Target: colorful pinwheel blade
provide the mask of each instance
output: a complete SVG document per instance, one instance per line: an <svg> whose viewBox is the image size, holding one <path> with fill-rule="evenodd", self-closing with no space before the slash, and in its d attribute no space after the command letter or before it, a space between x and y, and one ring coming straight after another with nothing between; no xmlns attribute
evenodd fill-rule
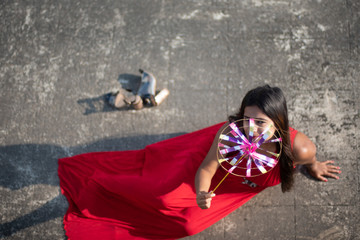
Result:
<svg viewBox="0 0 360 240"><path fill-rule="evenodd" d="M251 144L253 139L254 133L254 128L255 122L254 124L254 119L250 118L249 121L249 141Z"/></svg>
<svg viewBox="0 0 360 240"><path fill-rule="evenodd" d="M270 125L256 138L255 143L256 141L256 146L257 148L270 136L271 132L272 125Z"/></svg>
<svg viewBox="0 0 360 240"><path fill-rule="evenodd" d="M241 132L238 127L237 127L235 123L232 123L228 125L232 128L232 129L244 142L244 144L250 144L250 143L244 134L242 133Z"/></svg>
<svg viewBox="0 0 360 240"><path fill-rule="evenodd" d="M231 137L226 135L221 134L219 137L220 139L231 142L241 145L243 145L243 141L242 143L241 140L234 138Z"/></svg>

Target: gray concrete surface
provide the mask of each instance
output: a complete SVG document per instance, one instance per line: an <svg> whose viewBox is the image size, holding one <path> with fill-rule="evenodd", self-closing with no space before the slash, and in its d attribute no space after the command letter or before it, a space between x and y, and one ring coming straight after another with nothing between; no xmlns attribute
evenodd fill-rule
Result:
<svg viewBox="0 0 360 240"><path fill-rule="evenodd" d="M278 187L267 190L218 223L201 233L185 239L294 239L298 240L321 239L360 239L359 140L360 4L359 0L246 0L142 1L138 0L104 1L44 1L1 0L0 5L0 189L1 194L0 231L1 239L66 239L61 223L68 204L59 193L57 170L57 158L93 151L139 149L150 143L202 128L224 120L238 108L244 93L253 87L267 83L281 87L287 96L292 126L309 135L318 147L318 159L334 159L342 168L341 178L324 183L312 180L300 173L296 175L296 186L292 192L283 195ZM140 67L154 73L158 81L158 90L166 86L172 94L160 107L138 111L115 111L103 103L102 94L120 88L118 78L120 74L139 75L137 71Z"/></svg>

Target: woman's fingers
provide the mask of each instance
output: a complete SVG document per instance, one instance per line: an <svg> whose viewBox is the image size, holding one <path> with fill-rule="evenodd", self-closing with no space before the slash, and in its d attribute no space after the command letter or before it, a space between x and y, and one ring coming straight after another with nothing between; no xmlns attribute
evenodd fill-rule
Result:
<svg viewBox="0 0 360 240"><path fill-rule="evenodd" d="M336 175L329 172L327 172L322 175L329 177L336 179L338 179L340 178Z"/></svg>
<svg viewBox="0 0 360 240"><path fill-rule="evenodd" d="M326 172L323 174L329 177L336 178L334 179L338 179L340 178L336 175L332 173L340 174L341 173L340 168L340 167L332 165L327 165L326 163L327 168ZM324 163L328 162L332 164L335 162L331 160L327 161Z"/></svg>
<svg viewBox="0 0 360 240"><path fill-rule="evenodd" d="M199 207L203 209L207 209L210 208L212 198L216 195L212 193L203 192L201 192L197 194L197 203Z"/></svg>
<svg viewBox="0 0 360 240"><path fill-rule="evenodd" d="M339 177L335 174L339 174L342 172L339 169L341 168L332 164L334 164L334 161L332 160L328 160L324 162L323 163L325 167L323 171L323 172L319 178L320 179L324 181L327 180L325 177L331 177L329 178L339 179ZM324 179L326 180L323 180Z"/></svg>
<svg viewBox="0 0 360 240"><path fill-rule="evenodd" d="M327 182L328 180L324 177L321 175L317 176L318 179L322 181Z"/></svg>
<svg viewBox="0 0 360 240"><path fill-rule="evenodd" d="M328 160L322 163L329 164L333 164L335 162L332 160Z"/></svg>
<svg viewBox="0 0 360 240"><path fill-rule="evenodd" d="M336 168L331 168L327 170L329 171L328 172L340 174L342 172Z"/></svg>
<svg viewBox="0 0 360 240"><path fill-rule="evenodd" d="M197 200L202 201L200 200L205 200L210 199L215 196L215 194L209 193L199 193L197 196Z"/></svg>

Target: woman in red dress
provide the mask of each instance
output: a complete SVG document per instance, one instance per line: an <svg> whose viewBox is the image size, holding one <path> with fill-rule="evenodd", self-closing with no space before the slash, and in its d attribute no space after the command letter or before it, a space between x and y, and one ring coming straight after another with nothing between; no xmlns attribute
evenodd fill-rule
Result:
<svg viewBox="0 0 360 240"><path fill-rule="evenodd" d="M64 227L69 240L88 239L176 239L195 234L203 230L232 212L266 188L281 183L282 191L289 191L293 183L294 164L306 165L313 176L323 181L327 181L325 177L338 178L339 167L332 165L332 161L318 162L315 155L316 149L313 143L303 134L289 127L286 103L282 90L265 86L250 90L244 98L239 113L230 117L228 122L219 124L197 131L150 145L141 150L130 151L89 153L61 159L59 161L60 188L69 201L69 208L64 218ZM258 176L245 178L229 175L216 191L216 196L210 192L228 172L219 166L216 153L218 138L223 129L236 120L249 118L257 119L254 135L261 133L262 129L271 124L277 128L282 139L282 151L279 161L272 170ZM277 148L277 143L267 143L264 148L271 151Z"/></svg>

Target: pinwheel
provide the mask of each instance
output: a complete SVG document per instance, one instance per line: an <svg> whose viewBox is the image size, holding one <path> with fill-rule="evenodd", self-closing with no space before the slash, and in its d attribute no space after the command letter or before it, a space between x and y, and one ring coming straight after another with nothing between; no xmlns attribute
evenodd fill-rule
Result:
<svg viewBox="0 0 360 240"><path fill-rule="evenodd" d="M213 193L225 179L230 174L242 177L254 177L271 171L276 165L280 156L282 147L282 140L279 136L279 134L273 125L267 125L259 136L254 136L255 124L256 119L250 118L230 123L229 126L224 129L220 135L218 141L218 152L217 150L219 164L228 172L219 183L212 191ZM279 152L274 152L267 150L264 144L269 143L279 143Z"/></svg>

